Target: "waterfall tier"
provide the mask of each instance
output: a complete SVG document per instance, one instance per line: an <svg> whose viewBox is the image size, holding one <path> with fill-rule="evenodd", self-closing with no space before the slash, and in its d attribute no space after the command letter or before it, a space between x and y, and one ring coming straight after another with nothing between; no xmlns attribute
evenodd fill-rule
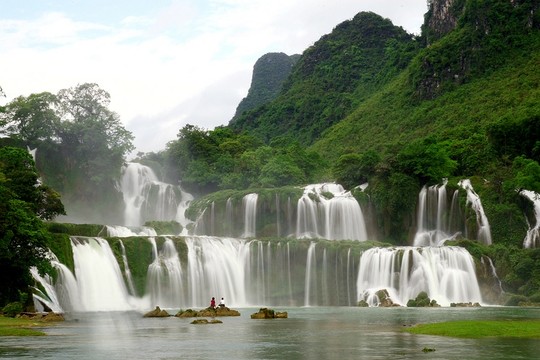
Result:
<svg viewBox="0 0 540 360"><path fill-rule="evenodd" d="M56 283L46 287L46 292L53 291L49 296L41 296L52 309L51 304L66 311L111 311L148 309L157 306L168 308L206 307L211 297L224 298L232 306L355 306L360 299L368 299L372 305L378 305L371 294L379 288L387 289L396 303L405 304L422 290L443 305L453 302L481 302L473 261L467 251L459 247L423 248L372 248L362 253L359 243L303 240L279 241L266 241L200 236L189 236L184 238L139 238L110 240L119 254L116 258L109 242L101 238L72 237L72 246L75 265L74 275L62 264L57 264L59 276ZM133 253L134 248L152 252L147 263L139 256L129 258L126 254ZM140 270L136 277L129 269L134 267ZM146 273L141 273L141 266L146 267ZM39 283L46 284L45 278Z"/></svg>

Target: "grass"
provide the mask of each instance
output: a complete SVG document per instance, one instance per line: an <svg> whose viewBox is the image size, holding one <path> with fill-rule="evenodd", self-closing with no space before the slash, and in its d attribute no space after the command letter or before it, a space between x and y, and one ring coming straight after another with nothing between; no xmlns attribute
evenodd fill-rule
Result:
<svg viewBox="0 0 540 360"><path fill-rule="evenodd" d="M0 316L0 336L40 336L47 335L43 332L38 330L33 329L33 327L44 326L44 323L38 321L27 319L12 318Z"/></svg>
<svg viewBox="0 0 540 360"><path fill-rule="evenodd" d="M464 320L462 321L454 321L437 323L423 324L416 325L405 330L406 331L415 334L434 335L464 338L502 337L523 338L536 338L540 339L540 320Z"/></svg>

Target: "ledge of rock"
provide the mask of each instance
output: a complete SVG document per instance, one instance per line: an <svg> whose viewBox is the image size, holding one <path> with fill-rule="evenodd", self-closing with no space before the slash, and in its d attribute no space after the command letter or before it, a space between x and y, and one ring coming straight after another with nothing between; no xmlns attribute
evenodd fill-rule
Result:
<svg viewBox="0 0 540 360"><path fill-rule="evenodd" d="M171 315L166 311L159 308L161 307L157 306L155 306L157 307L153 310L145 314L144 313L144 317L168 317Z"/></svg>
<svg viewBox="0 0 540 360"><path fill-rule="evenodd" d="M190 309L185 310L181 310L174 316L179 317L214 317L235 316L240 316L240 314L237 310L231 309L227 307L218 307L214 309L210 307L198 311Z"/></svg>
<svg viewBox="0 0 540 360"><path fill-rule="evenodd" d="M288 313L286 312L277 312L271 309L265 308L261 308L258 312L251 315L251 319L263 319L284 318L288 318Z"/></svg>

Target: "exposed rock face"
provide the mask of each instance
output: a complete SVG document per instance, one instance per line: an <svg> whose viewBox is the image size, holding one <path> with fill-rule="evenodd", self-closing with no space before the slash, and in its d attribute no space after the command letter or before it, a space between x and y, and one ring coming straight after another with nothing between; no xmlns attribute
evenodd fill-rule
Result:
<svg viewBox="0 0 540 360"><path fill-rule="evenodd" d="M197 311L190 309L185 310L181 310L174 316L183 318L190 317L215 317L236 316L240 316L240 314L237 310L231 309L227 307L218 307L214 309L210 307Z"/></svg>
<svg viewBox="0 0 540 360"><path fill-rule="evenodd" d="M455 0L432 0L428 2L429 9L426 18L426 25L429 30L427 39L429 44L445 35L456 28L458 17L455 13L453 7Z"/></svg>
<svg viewBox="0 0 540 360"><path fill-rule="evenodd" d="M251 315L251 319L263 319L284 318L288 318L288 313L286 312L275 312L274 310L266 308L261 308L258 312Z"/></svg>
<svg viewBox="0 0 540 360"><path fill-rule="evenodd" d="M254 109L259 106L274 99L279 93L283 84L290 73L293 67L300 55L294 55L290 56L283 53L267 53L257 60L253 68L252 82L247 96L239 103L234 116L231 122L233 122L242 112Z"/></svg>
<svg viewBox="0 0 540 360"><path fill-rule="evenodd" d="M161 307L157 306L155 306L157 307L153 310L144 314L144 317L168 317L171 315L166 311L159 308Z"/></svg>

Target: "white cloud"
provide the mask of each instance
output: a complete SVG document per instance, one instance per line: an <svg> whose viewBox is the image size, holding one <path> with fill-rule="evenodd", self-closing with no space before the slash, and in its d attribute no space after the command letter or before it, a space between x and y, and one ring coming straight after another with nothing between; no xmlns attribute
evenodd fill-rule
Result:
<svg viewBox="0 0 540 360"><path fill-rule="evenodd" d="M341 22L351 18L360 11L374 11L411 31L418 32L426 7L425 0L404 1L376 1L342 0L330 3L322 0L215 0L205 2L193 1L174 1L159 11L148 11L146 15L133 16L127 12L116 24L104 24L87 20L81 21L82 15L57 12L46 12L34 19L17 20L0 18L0 85L8 96L3 103L17 96L44 91L53 92L85 82L94 82L111 94L111 109L119 113L128 130L134 132L136 147L142 151L156 151L164 148L166 142L175 138L179 129L188 122L209 129L228 122L241 99L247 94L253 65L258 58L268 52L300 53Z"/></svg>

